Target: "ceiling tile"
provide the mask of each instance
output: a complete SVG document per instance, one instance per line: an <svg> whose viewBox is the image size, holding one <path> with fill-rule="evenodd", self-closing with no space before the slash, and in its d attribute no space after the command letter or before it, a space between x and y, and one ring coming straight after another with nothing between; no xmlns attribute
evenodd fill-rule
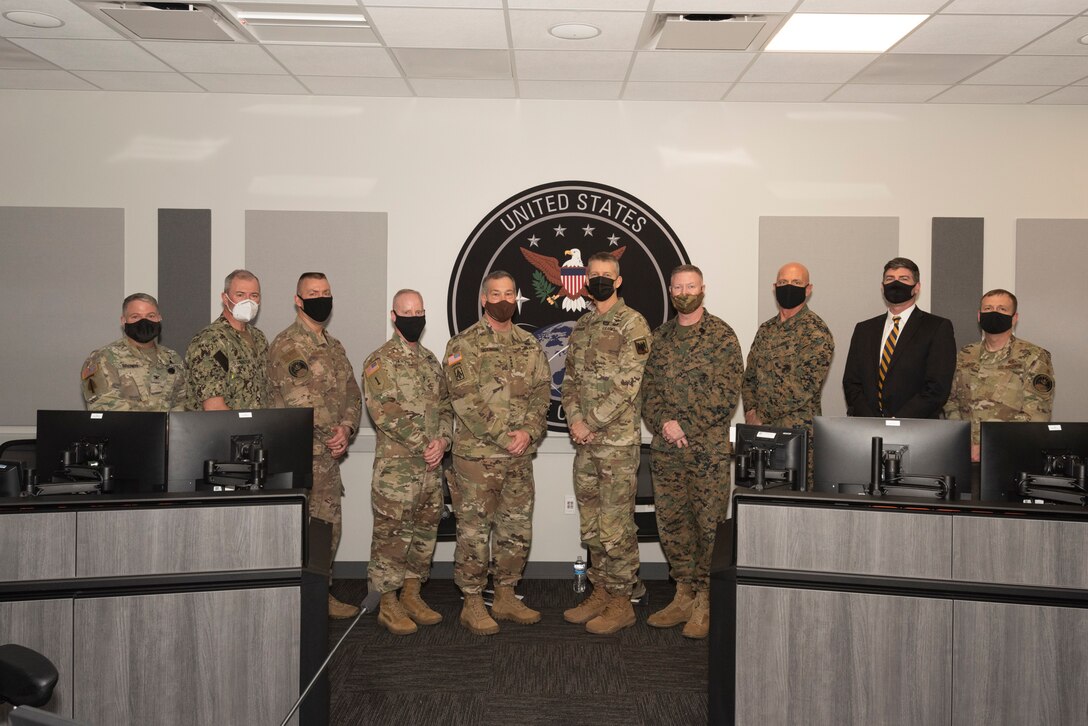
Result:
<svg viewBox="0 0 1088 726"><path fill-rule="evenodd" d="M96 90L94 86L79 78L65 71L55 70L11 69L13 70L0 70L0 88L11 89L57 90Z"/></svg>
<svg viewBox="0 0 1088 726"><path fill-rule="evenodd" d="M434 97L473 98L513 98L515 94L513 80L476 80L454 79L409 79L410 84L419 96Z"/></svg>
<svg viewBox="0 0 1088 726"><path fill-rule="evenodd" d="M18 0L18 2L4 2L0 7L3 12L17 9L44 13L64 21L64 25L57 28L33 28L9 21L0 14L0 36L7 37L75 38L94 39L121 39L120 35L80 7L67 0Z"/></svg>
<svg viewBox="0 0 1088 726"><path fill-rule="evenodd" d="M1066 85L1088 76L1088 57L1068 56L1012 56L1003 59L969 79L971 84L1042 85Z"/></svg>
<svg viewBox="0 0 1088 726"><path fill-rule="evenodd" d="M894 54L888 54L880 57L851 80L854 82L892 84L954 84L973 74L1002 57L995 55Z"/></svg>
<svg viewBox="0 0 1088 726"><path fill-rule="evenodd" d="M677 12L729 14L742 14L790 12L796 4L796 0L655 0L652 8L653 12Z"/></svg>
<svg viewBox="0 0 1088 726"><path fill-rule="evenodd" d="M1033 14L1076 15L1088 9L1088 3L1084 0L954 0L941 12L956 14Z"/></svg>
<svg viewBox="0 0 1088 726"><path fill-rule="evenodd" d="M922 103L948 88L948 85L915 85L901 84L895 85L851 83L843 86L827 100L834 102L878 103Z"/></svg>
<svg viewBox="0 0 1088 726"><path fill-rule="evenodd" d="M514 47L519 49L600 50L634 50L646 15L638 12L619 12L511 10L509 14ZM549 34L549 28L562 23L582 23L591 25L600 29L602 34L594 38L576 41L560 39Z"/></svg>
<svg viewBox="0 0 1088 726"><path fill-rule="evenodd" d="M858 13L875 13L930 14L937 11L948 0L880 0L879 4L871 0L804 0L797 11L806 13L823 12Z"/></svg>
<svg viewBox="0 0 1088 726"><path fill-rule="evenodd" d="M1088 87L1084 86L1070 86L1072 87L1063 88L1034 101L1035 104L1065 104L1088 105Z"/></svg>
<svg viewBox="0 0 1088 726"><path fill-rule="evenodd" d="M567 81L527 80L519 83L520 97L525 98L567 99L586 100L613 100L618 99L623 83L619 81Z"/></svg>
<svg viewBox="0 0 1088 726"><path fill-rule="evenodd" d="M849 80L878 56L874 54L798 53L762 53L742 77L746 83L842 83Z"/></svg>
<svg viewBox="0 0 1088 726"><path fill-rule="evenodd" d="M303 76L298 79L316 95L385 96L383 97L411 96L412 92L407 83L401 78L368 78Z"/></svg>
<svg viewBox="0 0 1088 726"><path fill-rule="evenodd" d="M192 73L188 77L210 92L240 93L283 94L307 94L307 89L291 76L239 74Z"/></svg>
<svg viewBox="0 0 1088 726"><path fill-rule="evenodd" d="M515 60L518 77L522 79L547 80L624 80L631 61L633 53L622 51L563 51L541 50L520 50L515 52Z"/></svg>
<svg viewBox="0 0 1088 726"><path fill-rule="evenodd" d="M35 55L29 51L4 39L0 38L0 69L24 69L57 70L55 65Z"/></svg>
<svg viewBox="0 0 1088 726"><path fill-rule="evenodd" d="M1066 18L1053 16L997 16L937 15L926 21L892 49L893 53L993 54L1010 53L1051 30Z"/></svg>
<svg viewBox="0 0 1088 726"><path fill-rule="evenodd" d="M1088 54L1088 44L1079 42L1080 38L1088 35L1088 18L1082 17L1073 20L1057 28L1025 48L1021 49L1020 54L1029 55L1042 55L1046 54L1061 55L1083 55Z"/></svg>
<svg viewBox="0 0 1088 726"><path fill-rule="evenodd" d="M510 52L505 50L438 49L423 48L402 48L393 50L406 76L420 78L506 79L512 78L510 63Z"/></svg>
<svg viewBox="0 0 1088 726"><path fill-rule="evenodd" d="M63 68L70 70L97 70L166 71L171 70L138 46L126 41L60 39L12 39L15 43Z"/></svg>
<svg viewBox="0 0 1088 726"><path fill-rule="evenodd" d="M502 10L484 9L447 9L372 7L368 6L370 16L375 28L388 47L482 48L508 48L505 19Z"/></svg>
<svg viewBox="0 0 1088 726"><path fill-rule="evenodd" d="M628 82L623 93L623 98L627 100L651 100L674 101L688 100L695 101L719 101L732 84L728 83L674 82L667 83L651 82Z"/></svg>
<svg viewBox="0 0 1088 726"><path fill-rule="evenodd" d="M1021 104L1029 102L1057 88L1053 86L1034 86L1012 85L1007 86L967 85L957 85L932 99L930 103L971 103L994 104Z"/></svg>
<svg viewBox="0 0 1088 726"><path fill-rule="evenodd" d="M104 90L113 91L183 92L200 92L204 90L183 76L177 73L105 71L82 71L75 74Z"/></svg>
<svg viewBox="0 0 1088 726"><path fill-rule="evenodd" d="M580 10L613 10L646 11L652 0L508 0L507 5L511 9Z"/></svg>
<svg viewBox="0 0 1088 726"><path fill-rule="evenodd" d="M818 102L822 101L839 87L838 84L796 83L737 83L726 97L726 101L761 102Z"/></svg>
<svg viewBox="0 0 1088 726"><path fill-rule="evenodd" d="M396 7L445 8L465 8L502 9L502 0L378 0L365 2L367 7Z"/></svg>
<svg viewBox="0 0 1088 726"><path fill-rule="evenodd" d="M385 49L348 46L282 45L269 45L266 49L294 75L331 76L398 77L401 75Z"/></svg>
<svg viewBox="0 0 1088 726"><path fill-rule="evenodd" d="M736 80L756 55L749 53L698 51L669 51L657 50L637 53L630 80L643 81L730 82Z"/></svg>
<svg viewBox="0 0 1088 726"><path fill-rule="evenodd" d="M163 60L177 70L187 73L264 74L277 75L287 74L285 70L258 45L163 41L148 41L140 43L143 47Z"/></svg>

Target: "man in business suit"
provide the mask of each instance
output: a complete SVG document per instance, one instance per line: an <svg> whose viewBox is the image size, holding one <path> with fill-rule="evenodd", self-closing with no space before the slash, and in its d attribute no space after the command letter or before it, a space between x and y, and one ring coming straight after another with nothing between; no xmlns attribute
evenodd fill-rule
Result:
<svg viewBox="0 0 1088 726"><path fill-rule="evenodd" d="M921 288L918 266L910 259L898 257L889 261L884 267L882 290L888 309L888 313L857 323L852 337L843 378L843 387L849 416L904 418L937 418L950 393L956 362L956 346L951 321L925 312L915 306Z"/></svg>

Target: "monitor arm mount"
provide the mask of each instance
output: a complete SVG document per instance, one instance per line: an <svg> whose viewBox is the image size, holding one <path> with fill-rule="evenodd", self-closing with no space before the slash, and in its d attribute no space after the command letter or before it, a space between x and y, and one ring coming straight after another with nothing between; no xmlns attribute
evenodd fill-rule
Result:
<svg viewBox="0 0 1088 726"><path fill-rule="evenodd" d="M263 447L263 436L259 435L240 435L231 437L231 448L232 456L230 461L204 460L204 483L210 487L230 490L245 489L263 489L267 475L267 451Z"/></svg>
<svg viewBox="0 0 1088 726"><path fill-rule="evenodd" d="M872 437L872 444L870 480L866 487L866 493L872 496L887 494L889 489L897 488L930 491L939 499L949 499L955 494L955 477L951 475L942 475L920 474L902 475L902 449L884 451L883 437Z"/></svg>
<svg viewBox="0 0 1088 726"><path fill-rule="evenodd" d="M35 483L30 486L30 493L35 496L65 494L104 493L114 491L114 473L107 456L108 439L87 439L74 442L63 453L60 467L52 477L58 481L43 483Z"/></svg>
<svg viewBox="0 0 1088 726"><path fill-rule="evenodd" d="M788 485L792 488L797 488L797 473L795 469L773 469L769 467L773 449L764 447L752 446L744 453L735 455L736 480L748 479L752 480L751 488L757 491Z"/></svg>
<svg viewBox="0 0 1088 726"><path fill-rule="evenodd" d="M1088 487L1086 487L1086 471L1088 464L1084 457L1075 454L1043 452L1045 458L1044 471L1040 474L1021 472L1017 475L1016 483L1018 492L1026 498L1041 499L1048 502L1088 506Z"/></svg>

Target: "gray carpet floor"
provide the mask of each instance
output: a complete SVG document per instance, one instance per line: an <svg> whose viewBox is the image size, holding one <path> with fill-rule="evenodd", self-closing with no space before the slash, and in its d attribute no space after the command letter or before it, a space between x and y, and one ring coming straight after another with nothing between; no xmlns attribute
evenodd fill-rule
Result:
<svg viewBox="0 0 1088 726"><path fill-rule="evenodd" d="M674 726L707 724L707 640L695 641L681 637L680 628L659 631L644 624L647 616L670 601L673 587L664 581L647 582L648 595L635 606L637 625L610 636L594 636L562 620L562 611L578 603L582 596L572 591L570 580L524 580L517 589L527 604L543 612L542 622L527 627L501 621L501 632L491 637L474 636L459 624L460 594L452 580L434 580L423 586L423 597L445 620L409 636L393 636L377 624L375 616L365 615L330 664L332 726L516 725L609 726L615 725ZM365 593L364 580L337 580L332 593L345 602L359 602ZM330 648L345 631L350 621L330 621Z"/></svg>

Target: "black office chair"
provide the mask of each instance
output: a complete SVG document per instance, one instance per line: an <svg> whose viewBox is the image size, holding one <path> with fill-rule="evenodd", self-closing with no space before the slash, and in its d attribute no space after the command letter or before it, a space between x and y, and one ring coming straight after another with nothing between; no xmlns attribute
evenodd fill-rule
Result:
<svg viewBox="0 0 1088 726"><path fill-rule="evenodd" d="M443 506L441 518L439 522L436 539L438 541L456 541L456 518L449 486L449 477L453 476L452 455L447 452L442 461L442 474L441 478L443 497Z"/></svg>
<svg viewBox="0 0 1088 726"><path fill-rule="evenodd" d="M51 698L59 677L58 671L52 662L39 652L18 644L7 644L0 646L0 704L6 703L18 706L27 706L38 707L47 704Z"/></svg>
<svg viewBox="0 0 1088 726"><path fill-rule="evenodd" d="M634 516L637 527L637 538L639 542L654 542L659 541L659 536L650 466L651 449L649 444L643 443L640 448L640 455L635 502L636 511Z"/></svg>
<svg viewBox="0 0 1088 726"><path fill-rule="evenodd" d="M18 496L27 486L34 474L36 466L36 440L12 440L0 443L0 497L9 497Z"/></svg>

